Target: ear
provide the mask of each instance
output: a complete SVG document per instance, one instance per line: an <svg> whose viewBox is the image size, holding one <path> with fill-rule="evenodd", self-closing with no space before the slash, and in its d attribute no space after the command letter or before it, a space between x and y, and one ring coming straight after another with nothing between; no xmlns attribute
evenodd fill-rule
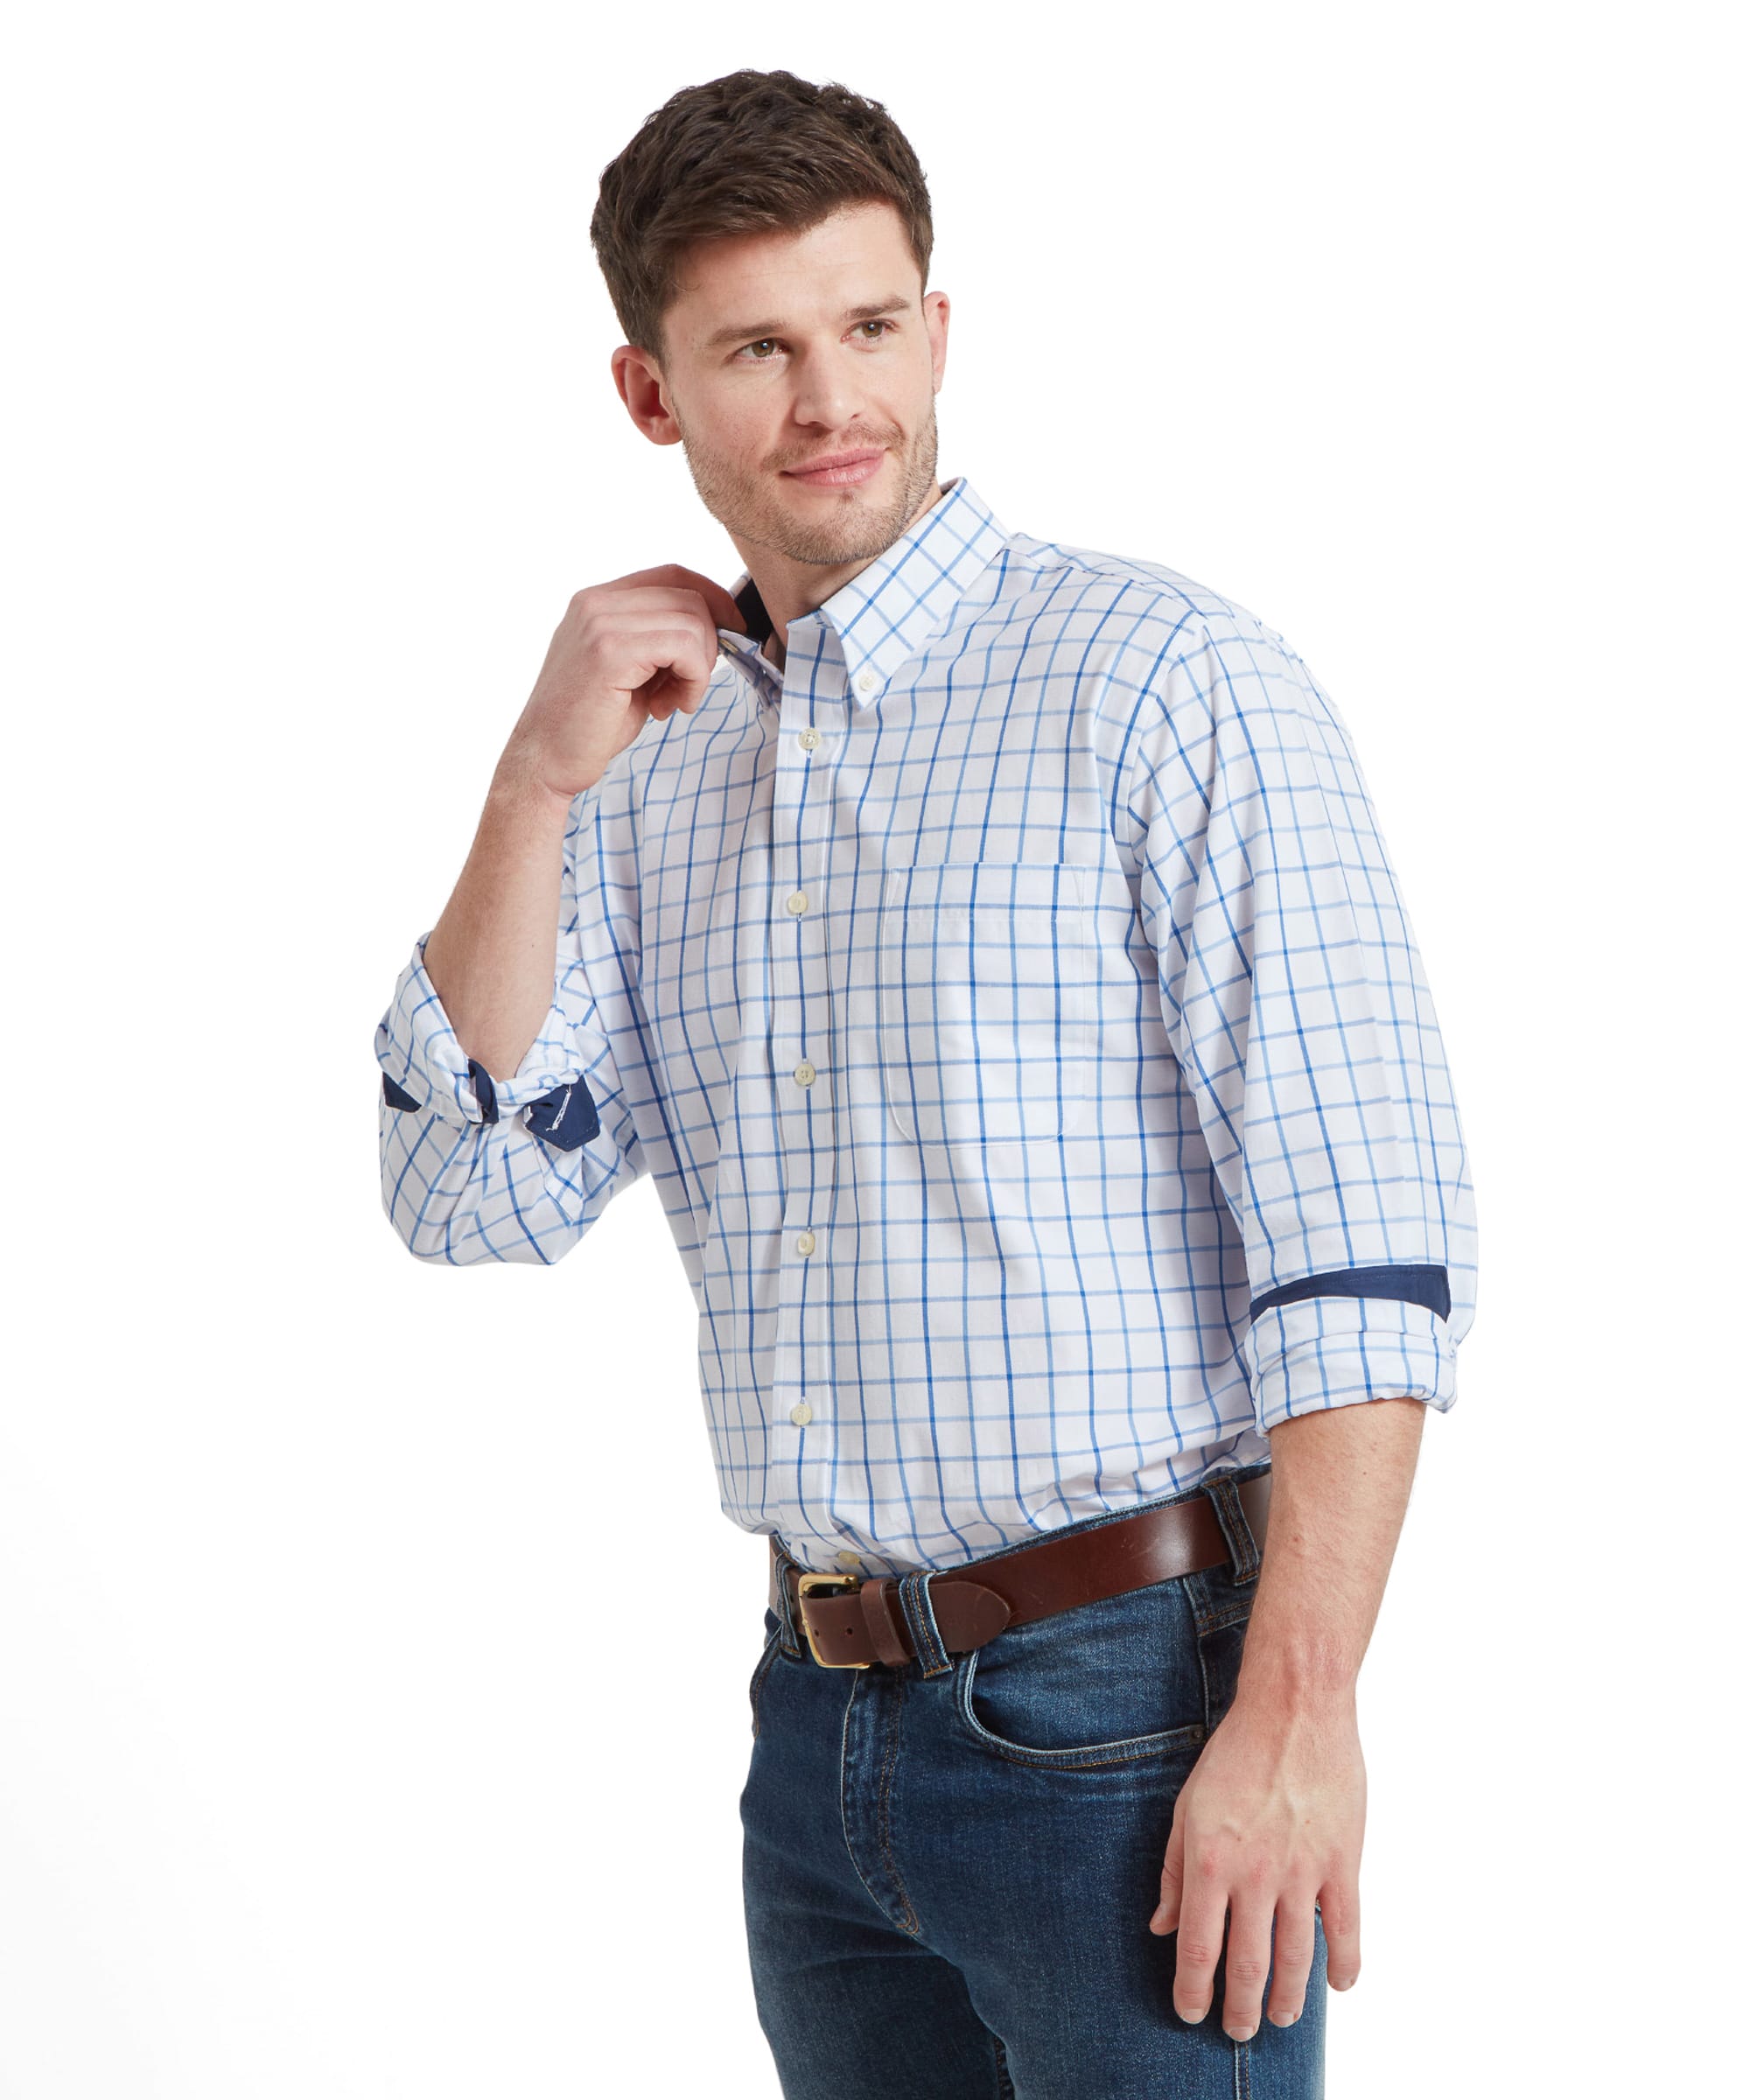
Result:
<svg viewBox="0 0 1743 2100"><path fill-rule="evenodd" d="M656 360L644 349L627 344L620 346L612 354L611 368L616 388L636 427L653 443L668 445L681 441L682 433L668 402L664 381Z"/></svg>
<svg viewBox="0 0 1743 2100"><path fill-rule="evenodd" d="M933 389L935 396L942 387L945 369L950 305L948 296L941 290L925 294L922 304L930 348L933 370Z"/></svg>

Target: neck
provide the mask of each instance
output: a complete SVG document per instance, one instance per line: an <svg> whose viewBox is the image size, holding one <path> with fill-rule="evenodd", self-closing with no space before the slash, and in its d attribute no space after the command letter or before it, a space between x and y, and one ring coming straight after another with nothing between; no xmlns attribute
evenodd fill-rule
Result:
<svg viewBox="0 0 1743 2100"><path fill-rule="evenodd" d="M876 554L841 564L824 565L796 561L767 546L746 541L735 535L732 541L771 620L771 633L762 648L777 668L784 668L788 624L816 609L879 556ZM901 529L906 531L941 498L942 487L936 480Z"/></svg>

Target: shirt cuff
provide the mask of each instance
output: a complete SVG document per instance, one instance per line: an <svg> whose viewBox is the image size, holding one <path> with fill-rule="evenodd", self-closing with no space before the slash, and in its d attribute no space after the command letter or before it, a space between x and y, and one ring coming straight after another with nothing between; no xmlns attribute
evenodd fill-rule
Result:
<svg viewBox="0 0 1743 2100"><path fill-rule="evenodd" d="M567 1019L555 1001L516 1072L506 1080L496 1079L463 1051L422 962L428 934L417 941L412 958L400 976L390 1006L375 1031L375 1052L388 1104L404 1114L426 1110L455 1129L494 1124L528 1109L528 1126L567 1150L600 1127L582 1077Z"/></svg>
<svg viewBox="0 0 1743 2100"><path fill-rule="evenodd" d="M1267 1433L1277 1423L1298 1415L1382 1397L1410 1397L1446 1411L1455 1400L1455 1348L1448 1322L1425 1306L1384 1298L1317 1296L1265 1308L1251 1324L1242 1345L1259 1427Z"/></svg>

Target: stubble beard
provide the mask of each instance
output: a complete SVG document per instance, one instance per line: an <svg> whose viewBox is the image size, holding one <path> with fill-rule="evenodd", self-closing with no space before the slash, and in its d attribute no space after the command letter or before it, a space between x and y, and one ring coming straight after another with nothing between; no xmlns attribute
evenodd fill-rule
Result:
<svg viewBox="0 0 1743 2100"><path fill-rule="evenodd" d="M790 561L825 567L875 559L901 536L934 483L938 448L935 402L928 404L926 421L904 455L892 437L888 450L900 465L900 493L890 501L870 508L850 491L843 491L838 504L819 504L808 497L817 514L807 520L781 506L771 473L746 474L684 432L678 417L685 458L698 495L706 508L736 538L772 550ZM878 442L886 434L874 431L868 442Z"/></svg>

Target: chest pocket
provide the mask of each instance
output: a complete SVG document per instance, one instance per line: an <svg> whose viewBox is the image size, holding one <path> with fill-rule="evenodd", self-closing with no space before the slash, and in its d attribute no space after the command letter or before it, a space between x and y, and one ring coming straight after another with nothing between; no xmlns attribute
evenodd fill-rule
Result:
<svg viewBox="0 0 1743 2100"><path fill-rule="evenodd" d="M920 1144L1040 1142L1068 1132L1082 1117L1093 1036L1091 927L1084 900L1085 870L1068 864L977 862L890 870L884 875L878 931L879 1054L891 1117L900 1134Z"/></svg>

